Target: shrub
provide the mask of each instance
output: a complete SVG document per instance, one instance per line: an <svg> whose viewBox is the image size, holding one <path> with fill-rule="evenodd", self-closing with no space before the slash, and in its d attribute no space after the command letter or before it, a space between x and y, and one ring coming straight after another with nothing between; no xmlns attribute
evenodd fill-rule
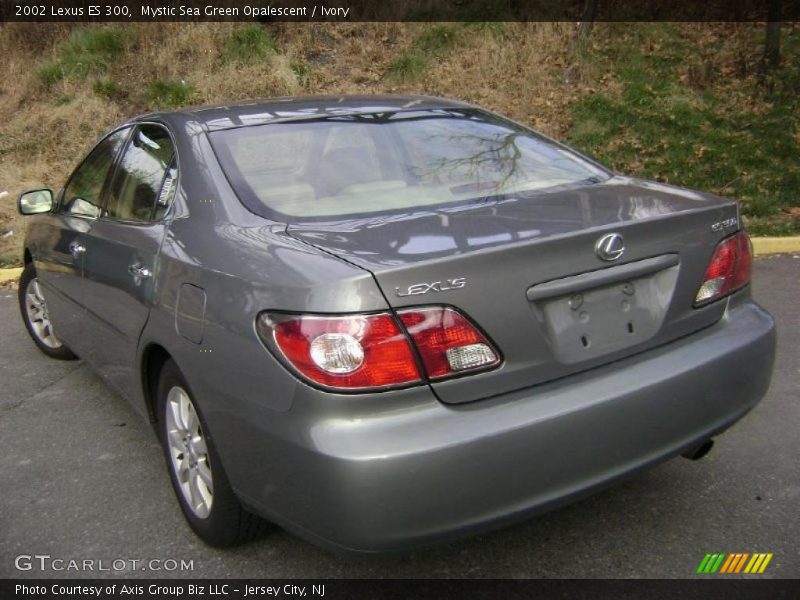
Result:
<svg viewBox="0 0 800 600"><path fill-rule="evenodd" d="M37 71L37 77L42 84L46 87L50 87L64 78L64 73L60 64L51 62L43 64Z"/></svg>
<svg viewBox="0 0 800 600"><path fill-rule="evenodd" d="M388 69L388 73L391 78L403 81L411 81L416 79L422 75L427 68L428 64L428 60L423 55L416 52L406 52L390 62Z"/></svg>
<svg viewBox="0 0 800 600"><path fill-rule="evenodd" d="M275 41L268 30L258 25L247 25L233 30L226 42L223 51L223 59L232 62L247 62L262 59L276 52L277 48Z"/></svg>
<svg viewBox="0 0 800 600"><path fill-rule="evenodd" d="M107 29L83 28L74 31L62 47L60 54L60 63L66 75L83 78L92 70L106 71L110 66L113 60L122 55L128 46L129 38L128 34L120 29Z"/></svg>
<svg viewBox="0 0 800 600"><path fill-rule="evenodd" d="M309 77L310 69L307 63L299 62L293 62L289 65L292 71L296 77L298 82L301 86L305 86L308 82Z"/></svg>
<svg viewBox="0 0 800 600"><path fill-rule="evenodd" d="M57 52L57 58L54 62L46 63L40 67L37 76L42 83L48 87L65 78L83 79L92 71L104 72L108 70L115 59L119 58L125 51L131 42L130 35L122 29L85 27L73 31L68 38L60 47Z"/></svg>
<svg viewBox="0 0 800 600"><path fill-rule="evenodd" d="M441 54L446 52L453 48L458 42L458 29L452 25L440 24L435 24L426 29L414 42L414 46L421 51L433 54Z"/></svg>
<svg viewBox="0 0 800 600"><path fill-rule="evenodd" d="M120 96L120 86L116 81L109 79L99 79L94 82L93 87L93 92L99 96L111 99Z"/></svg>
<svg viewBox="0 0 800 600"><path fill-rule="evenodd" d="M182 80L168 79L160 79L152 82L147 86L146 94L148 102L155 107L173 108L188 105L191 101L195 92L194 87L190 84Z"/></svg>

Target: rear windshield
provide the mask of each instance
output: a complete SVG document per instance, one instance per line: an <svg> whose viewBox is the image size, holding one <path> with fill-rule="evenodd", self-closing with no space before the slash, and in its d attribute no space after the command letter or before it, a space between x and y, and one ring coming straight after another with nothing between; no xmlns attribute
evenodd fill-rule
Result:
<svg viewBox="0 0 800 600"><path fill-rule="evenodd" d="M396 212L483 201L528 192L603 180L609 175L591 163L528 130L478 110L443 109L339 116L236 128L210 133L211 142L222 166L240 199L254 212L283 222L365 216L377 213Z"/></svg>

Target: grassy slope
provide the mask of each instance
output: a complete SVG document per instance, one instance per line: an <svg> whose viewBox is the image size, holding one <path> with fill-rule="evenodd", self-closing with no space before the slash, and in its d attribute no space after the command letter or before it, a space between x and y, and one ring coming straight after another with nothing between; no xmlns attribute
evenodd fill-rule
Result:
<svg viewBox="0 0 800 600"><path fill-rule="evenodd" d="M18 262L24 222L14 214L14 198L20 190L45 184L57 188L89 145L106 129L127 116L155 108L289 94L326 93L418 92L455 97L490 107L573 144L621 172L660 179L743 199L752 232L789 233L800 231L800 210L794 192L799 186L798 92L800 87L800 29L784 31L784 65L766 88L756 86L755 73L761 29L750 25L597 24L588 45L572 55L568 50L573 29L570 24L378 24L345 25L276 24L269 27L227 24L139 24L124 26L3 25L0 29L0 123L0 190L12 194L0 201L0 234L11 228L13 235L0 238L0 264Z"/></svg>
<svg viewBox="0 0 800 600"><path fill-rule="evenodd" d="M646 24L635 28L610 25L596 46L585 53L588 63L614 69L615 76L623 85L623 90L585 95L571 106L572 124L568 137L570 142L595 155L602 162L618 170L741 199L751 233L784 234L800 232L800 213L798 195L800 188L800 94L800 29L786 31L784 37L785 66L770 80L758 87L757 78L761 30L732 23L714 28L692 25Z"/></svg>

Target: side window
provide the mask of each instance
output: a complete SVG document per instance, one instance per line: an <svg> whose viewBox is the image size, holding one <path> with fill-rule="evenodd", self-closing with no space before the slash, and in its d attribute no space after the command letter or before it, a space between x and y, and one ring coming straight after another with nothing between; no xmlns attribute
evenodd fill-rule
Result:
<svg viewBox="0 0 800 600"><path fill-rule="evenodd" d="M113 178L105 213L110 218L133 221L148 222L163 215L171 198L177 174L174 165L174 148L168 132L162 127L155 125L142 125L137 128L123 154Z"/></svg>
<svg viewBox="0 0 800 600"><path fill-rule="evenodd" d="M105 182L117 154L127 137L130 127L113 133L100 143L94 149L72 175L64 191L61 208L61 212L66 214L96 218L100 215L103 202L102 194Z"/></svg>

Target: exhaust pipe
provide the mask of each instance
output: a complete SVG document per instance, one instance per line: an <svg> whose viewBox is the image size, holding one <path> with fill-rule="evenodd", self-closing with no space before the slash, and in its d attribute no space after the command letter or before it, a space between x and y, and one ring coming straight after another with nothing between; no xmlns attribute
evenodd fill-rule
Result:
<svg viewBox="0 0 800 600"><path fill-rule="evenodd" d="M694 461L698 460L702 458L708 454L714 445L714 441L711 439L709 439L699 445L689 449L682 454L683 457Z"/></svg>

